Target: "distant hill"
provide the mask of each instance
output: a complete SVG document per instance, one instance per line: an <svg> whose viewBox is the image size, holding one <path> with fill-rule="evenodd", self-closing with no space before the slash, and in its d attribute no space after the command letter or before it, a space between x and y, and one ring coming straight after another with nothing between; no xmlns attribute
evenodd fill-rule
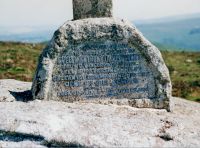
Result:
<svg viewBox="0 0 200 148"><path fill-rule="evenodd" d="M200 51L200 14L191 14L193 15L188 15L168 17L159 19L145 20L135 21L133 22L137 27L144 35L147 38L152 42L163 49L183 50L192 51ZM50 40L53 35L54 31L60 26L54 26L48 27L50 26L36 27L24 27L22 26L18 27L0 26L0 41L9 41L26 42L35 43L40 42L44 42Z"/></svg>
<svg viewBox="0 0 200 148"><path fill-rule="evenodd" d="M29 33L17 34L1 35L0 36L0 41L10 41L21 42L34 43L38 43L50 40L50 36L52 36L52 33L48 31L44 32L43 30L43 32Z"/></svg>
<svg viewBox="0 0 200 148"><path fill-rule="evenodd" d="M54 31L59 27L56 26L52 27L46 26L48 27L41 26L43 27L27 26L17 26L13 27L7 26L0 26L0 41L11 41L20 42L33 43L44 42L50 40L53 35Z"/></svg>
<svg viewBox="0 0 200 148"><path fill-rule="evenodd" d="M183 50L200 51L200 13L199 15L195 14L195 15L171 17L160 19L154 20L140 21L136 21L135 23L136 25L144 35L147 38L154 43L158 44L159 45L165 45L166 47L170 47L174 48L178 50Z"/></svg>

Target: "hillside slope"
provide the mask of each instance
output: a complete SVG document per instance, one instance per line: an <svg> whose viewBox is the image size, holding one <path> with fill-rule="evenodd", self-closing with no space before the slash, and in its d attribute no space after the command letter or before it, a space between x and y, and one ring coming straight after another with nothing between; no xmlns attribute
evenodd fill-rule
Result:
<svg viewBox="0 0 200 148"><path fill-rule="evenodd" d="M179 16L174 16L165 18L146 20L134 21L133 24L137 26L140 31L151 41L155 44L167 46L165 47L172 47L168 50L178 50L183 51L181 50L190 51L200 51L200 13L198 14L199 13L195 14ZM54 31L60 26L53 26L48 26L0 26L0 41L30 42L33 43L44 42L48 41L52 38Z"/></svg>
<svg viewBox="0 0 200 148"><path fill-rule="evenodd" d="M200 52L172 52L162 51L162 54L167 65L170 71L173 87L173 96L181 97L200 102ZM25 81L32 81L33 76L36 69L38 58L40 53L45 46L45 44L34 44L22 43L4 42L0 42L0 79L15 79Z"/></svg>
<svg viewBox="0 0 200 148"><path fill-rule="evenodd" d="M173 18L160 21L159 20L155 21L144 22L136 24L136 25L140 30L148 39L154 43L172 47L175 49L190 51L200 51L200 15L199 17L191 18L173 19Z"/></svg>

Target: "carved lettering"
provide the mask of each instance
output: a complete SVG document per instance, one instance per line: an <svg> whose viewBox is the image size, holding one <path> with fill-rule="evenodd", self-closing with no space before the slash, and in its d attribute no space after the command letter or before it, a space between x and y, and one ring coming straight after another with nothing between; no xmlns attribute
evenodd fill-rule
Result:
<svg viewBox="0 0 200 148"><path fill-rule="evenodd" d="M57 93L57 97L74 97L79 96L79 97L92 99L93 98L101 98L116 97L122 95L128 95L134 98L141 96L148 98L150 95L152 99L154 95L152 90L153 88L148 88L153 81L153 77L149 66L145 64L145 60L139 52L134 49L130 48L127 44L123 43L109 42L102 42L100 43L86 43L79 46L78 45L73 47L59 56L57 60L56 65L54 69L52 80L53 80L53 85L61 88Z"/></svg>

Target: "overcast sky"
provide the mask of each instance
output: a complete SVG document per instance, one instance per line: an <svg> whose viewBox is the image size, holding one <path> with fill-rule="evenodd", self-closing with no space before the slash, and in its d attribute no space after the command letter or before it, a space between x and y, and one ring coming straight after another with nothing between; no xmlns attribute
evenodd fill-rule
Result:
<svg viewBox="0 0 200 148"><path fill-rule="evenodd" d="M0 26L4 25L15 26L37 26L54 25L58 25L62 24L67 20L72 19L72 0L0 0ZM166 16L179 15L195 13L200 13L200 0L114 0L114 13L115 17L124 18L131 20L140 20L145 19L158 18Z"/></svg>

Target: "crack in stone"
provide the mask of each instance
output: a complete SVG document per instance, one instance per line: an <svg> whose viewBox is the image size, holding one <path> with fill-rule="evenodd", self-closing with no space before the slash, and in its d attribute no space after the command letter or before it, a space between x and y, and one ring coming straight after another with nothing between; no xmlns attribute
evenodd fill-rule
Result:
<svg viewBox="0 0 200 148"><path fill-rule="evenodd" d="M73 148L71 147L76 148L85 148L87 147L79 144L80 143L72 142L68 142L70 143L63 142L51 141L47 142L49 141L45 141L41 144L44 146L45 146L49 148L56 148L54 147L62 148L60 147L65 148Z"/></svg>
<svg viewBox="0 0 200 148"><path fill-rule="evenodd" d="M15 132L6 131L0 130L0 141L13 142L18 142L29 141L34 142L40 145L45 146L49 148L56 147L66 147L64 148L71 147L76 147L80 148L85 147L87 146L84 146L78 143L74 142L63 142L65 141L61 142L55 141L54 140L50 141L45 140L45 138L43 136L37 135L28 134Z"/></svg>
<svg viewBox="0 0 200 148"><path fill-rule="evenodd" d="M44 140L44 137L37 135L28 134L13 132L0 130L0 141L8 141L15 142L19 142L27 140L32 141L39 142Z"/></svg>
<svg viewBox="0 0 200 148"><path fill-rule="evenodd" d="M31 90L26 90L28 91L20 92L9 91L12 96L16 99L16 101L26 102L33 101L33 98Z"/></svg>
<svg viewBox="0 0 200 148"><path fill-rule="evenodd" d="M165 141L169 141L174 140L172 136L171 138L171 135L168 133L163 133L163 134L159 136L159 137Z"/></svg>

